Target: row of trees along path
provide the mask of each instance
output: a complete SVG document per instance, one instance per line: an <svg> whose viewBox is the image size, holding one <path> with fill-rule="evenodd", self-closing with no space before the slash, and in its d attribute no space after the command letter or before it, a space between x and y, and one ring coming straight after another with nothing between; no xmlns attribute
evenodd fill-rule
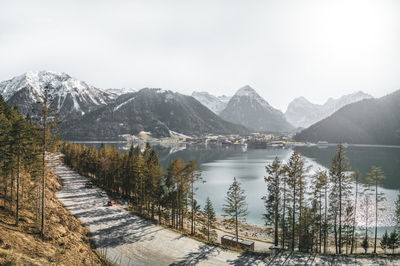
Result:
<svg viewBox="0 0 400 266"><path fill-rule="evenodd" d="M36 222L41 236L45 237L45 223L46 219L45 215L46 181L46 151L54 148L54 138L52 138L52 130L57 123L56 114L50 107L52 100L48 92L50 87L45 87L44 92L39 101L32 109L33 116L25 116L19 113L16 107L12 107L6 104L1 95L0 98L0 176L2 180L0 184L3 201L3 209L14 212L15 216L15 226L18 226L21 218L21 212L24 208L24 202L27 198L36 202Z"/></svg>
<svg viewBox="0 0 400 266"><path fill-rule="evenodd" d="M92 147L65 142L62 147L64 163L88 178L93 182L113 195L120 196L132 203L137 213L181 231L185 231L185 221L190 220L190 234L203 237L210 241L215 241L216 236L215 227L216 218L214 209L210 200L208 198L202 213L195 199L196 183L202 181L201 175L194 159L185 164L181 159L170 161L165 173L159 163L157 154L148 143L143 150L138 146L131 146L130 151L122 154L113 146L103 145L98 149ZM199 222L201 225L200 232L196 232L196 226Z"/></svg>

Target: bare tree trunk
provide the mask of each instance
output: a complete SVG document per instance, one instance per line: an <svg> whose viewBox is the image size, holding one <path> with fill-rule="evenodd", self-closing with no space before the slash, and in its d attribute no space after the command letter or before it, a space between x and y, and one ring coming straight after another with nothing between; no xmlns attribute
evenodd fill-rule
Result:
<svg viewBox="0 0 400 266"><path fill-rule="evenodd" d="M320 189L319 194L319 253L321 253L322 249L322 189Z"/></svg>
<svg viewBox="0 0 400 266"><path fill-rule="evenodd" d="M291 242L292 240L291 246L291 250L294 251L295 245L295 211L296 195L296 190L294 189L293 203L292 218L292 237Z"/></svg>
<svg viewBox="0 0 400 266"><path fill-rule="evenodd" d="M15 221L15 225L18 226L19 222L19 206L20 200L19 196L20 184L20 155L18 152L17 161L17 189L16 191L17 195L16 204Z"/></svg>
<svg viewBox="0 0 400 266"><path fill-rule="evenodd" d="M13 170L11 172L11 195L10 210L13 211L14 199L14 192L15 182L15 178Z"/></svg>
<svg viewBox="0 0 400 266"><path fill-rule="evenodd" d="M356 191L355 195L354 212L353 225L352 232L351 249L350 254L353 254L354 249L355 245L355 230L356 216L357 206L358 190L358 181L356 181Z"/></svg>
<svg viewBox="0 0 400 266"><path fill-rule="evenodd" d="M342 187L341 178L339 175L339 242L338 240L339 248L339 254L343 253L342 252Z"/></svg>
<svg viewBox="0 0 400 266"><path fill-rule="evenodd" d="M327 250L327 187L325 184L325 198L324 202L325 206L324 211L325 215L324 213L324 254L326 254Z"/></svg>
<svg viewBox="0 0 400 266"><path fill-rule="evenodd" d="M378 181L376 178L376 184L375 182L376 187L375 189L376 193L375 216L375 231L374 248L374 254L376 254L377 238L377 228L378 212Z"/></svg>
<svg viewBox="0 0 400 266"><path fill-rule="evenodd" d="M8 190L7 192L8 181L7 183L8 178L8 174L7 171L4 175L4 196L3 201L4 209L6 208L7 194Z"/></svg>
<svg viewBox="0 0 400 266"><path fill-rule="evenodd" d="M338 252L338 246L337 231L337 214L335 213L334 227L334 231L335 245L335 251L337 255Z"/></svg>
<svg viewBox="0 0 400 266"><path fill-rule="evenodd" d="M235 215L235 226L236 240L237 248L238 246L238 211L237 206L234 207L236 208Z"/></svg>
<svg viewBox="0 0 400 266"><path fill-rule="evenodd" d="M41 217L41 237L44 238L45 226L45 201L46 191L45 193L46 187L46 157L45 159L46 153L46 147L47 143L46 136L46 126L47 114L46 105L47 103L45 99L44 108L44 115L43 122L44 120L43 135L43 151L42 172L42 196Z"/></svg>
<svg viewBox="0 0 400 266"><path fill-rule="evenodd" d="M286 204L286 183L284 183L283 200L283 206L282 223L282 248L285 248L285 239L286 235L285 233L286 229L285 222Z"/></svg>
<svg viewBox="0 0 400 266"><path fill-rule="evenodd" d="M192 210L191 219L192 217L191 226L191 233L193 236L194 232L194 210L195 206L194 201L194 182L193 177L192 175L191 186L191 196Z"/></svg>

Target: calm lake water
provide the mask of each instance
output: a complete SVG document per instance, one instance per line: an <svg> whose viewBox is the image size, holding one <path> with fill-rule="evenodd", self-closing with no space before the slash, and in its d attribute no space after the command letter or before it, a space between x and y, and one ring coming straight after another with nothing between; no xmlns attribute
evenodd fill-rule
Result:
<svg viewBox="0 0 400 266"><path fill-rule="evenodd" d="M235 177L242 185L246 192L249 214L246 220L250 223L263 225L264 204L261 199L266 193L266 185L264 181L265 171L265 166L273 161L276 156L285 163L294 151L300 152L306 159L307 164L311 166L310 175L319 168L324 169L329 168L336 149L335 145L320 147L316 146L306 147L308 146L287 148L247 149L241 146L176 145L171 147L152 146L158 151L160 162L164 168L168 165L169 161L178 158L188 161L192 158L196 159L200 167L205 184L199 183L196 198L202 207L207 197L211 199L218 215L222 214L222 207L227 190ZM373 165L381 167L385 174L386 178L383 183L381 190L386 196L386 200L381 206L385 208L380 214L381 220L378 225L383 229L393 225L394 204L400 187L400 147L356 146L350 146L345 148L352 170L359 170L364 178ZM123 143L114 143L122 153L129 149L129 144ZM365 224L361 211L357 216L359 225ZM371 227L375 215L372 208L370 216Z"/></svg>

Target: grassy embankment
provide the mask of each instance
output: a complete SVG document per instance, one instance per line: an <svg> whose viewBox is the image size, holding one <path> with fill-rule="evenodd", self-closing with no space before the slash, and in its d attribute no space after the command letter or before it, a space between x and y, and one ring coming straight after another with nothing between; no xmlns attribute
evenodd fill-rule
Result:
<svg viewBox="0 0 400 266"><path fill-rule="evenodd" d="M6 202L6 208L3 207L3 200L0 201L0 265L46 265L50 264L59 265L107 265L108 263L94 248L88 229L83 226L80 221L69 212L56 197L56 192L61 189L61 180L54 174L50 172L47 176L46 209L46 225L45 238L43 241L39 234L40 231L36 222L36 199L30 195L35 194L34 189L34 184L25 180L30 180L25 177L23 207L18 228L15 225L15 218L14 213L10 209L10 202Z"/></svg>

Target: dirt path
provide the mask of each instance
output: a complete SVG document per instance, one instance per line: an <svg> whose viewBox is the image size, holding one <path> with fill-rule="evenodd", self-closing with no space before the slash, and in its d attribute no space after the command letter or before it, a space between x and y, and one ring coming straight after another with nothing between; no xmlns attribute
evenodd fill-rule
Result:
<svg viewBox="0 0 400 266"><path fill-rule="evenodd" d="M85 188L86 179L57 161L53 159L50 165L61 178L64 186L57 196L69 210L85 224L92 233L96 246L111 262L120 265L240 265L266 265L271 261L264 256L254 256L240 253L208 245L159 226L130 213L119 206L108 207L104 204L110 199L101 196L99 188ZM324 264L332 264L332 257L318 257L282 254L275 257L270 265ZM334 261L335 265L344 263L369 264L386 264L386 260L373 261L369 260L365 261L350 259L344 259L340 261Z"/></svg>

